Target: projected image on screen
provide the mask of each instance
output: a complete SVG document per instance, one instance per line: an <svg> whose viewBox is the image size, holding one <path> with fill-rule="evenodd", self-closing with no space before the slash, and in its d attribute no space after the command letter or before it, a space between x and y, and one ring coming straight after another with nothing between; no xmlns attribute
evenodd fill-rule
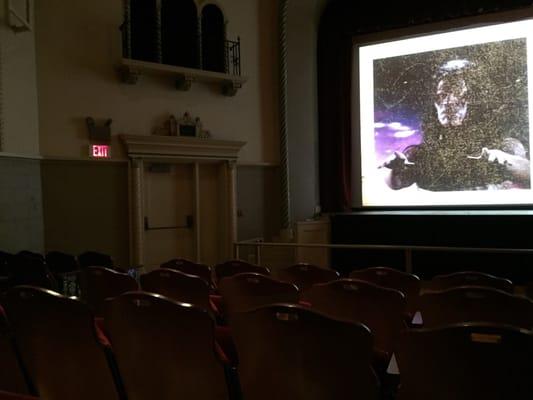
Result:
<svg viewBox="0 0 533 400"><path fill-rule="evenodd" d="M362 179L363 205L439 205L528 204L533 203L530 167L530 141L528 67L528 36L505 38L510 24L501 24L507 28L498 33L498 27L477 28L468 32L433 35L433 40L428 41L429 36L397 42L391 47L383 44L360 47L360 98ZM482 30L488 29L496 40L488 41ZM416 51L435 47L435 43L443 47L426 51ZM402 44L406 45L403 54L394 55L402 50Z"/></svg>

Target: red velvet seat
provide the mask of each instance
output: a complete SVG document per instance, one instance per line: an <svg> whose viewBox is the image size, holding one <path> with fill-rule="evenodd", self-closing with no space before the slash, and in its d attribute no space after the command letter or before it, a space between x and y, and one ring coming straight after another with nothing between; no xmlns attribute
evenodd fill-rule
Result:
<svg viewBox="0 0 533 400"><path fill-rule="evenodd" d="M270 271L268 268L249 263L241 260L231 260L214 266L214 272L215 282L217 286L221 279L241 273L249 272L252 273L256 273L264 275L270 275Z"/></svg>
<svg viewBox="0 0 533 400"><path fill-rule="evenodd" d="M471 324L459 324L432 329L419 329L407 331L401 337L397 358L400 374L401 383L398 400L471 400L475 399L492 400L501 400L505 399L522 400L531 399L533 391L533 362L533 334L529 331L503 325Z"/></svg>
<svg viewBox="0 0 533 400"><path fill-rule="evenodd" d="M30 392L23 372L23 368L17 355L14 341L12 333L5 316L3 308L0 305L0 390L21 394L29 394Z"/></svg>
<svg viewBox="0 0 533 400"><path fill-rule="evenodd" d="M102 316L104 303L107 298L114 297L126 292L138 290L138 285L135 279L124 273L117 272L108 268L98 267L88 267L82 273L84 284L82 287L83 291L82 296L96 316Z"/></svg>
<svg viewBox="0 0 533 400"><path fill-rule="evenodd" d="M223 365L215 356L214 321L205 309L179 303L159 295L148 293L127 293L107 301L105 316L106 329L113 347L124 384L128 400L170 400L174 399L201 400L228 399L228 390L226 386Z"/></svg>
<svg viewBox="0 0 533 400"><path fill-rule="evenodd" d="M458 287L443 291L423 293L420 297L420 310L425 328L435 327L457 323L468 322L486 322L510 325L527 329L533 329L533 301L526 298L512 295L503 291L485 287Z"/></svg>
<svg viewBox="0 0 533 400"><path fill-rule="evenodd" d="M352 271L349 276L351 278L370 282L376 285L397 290L403 293L406 298L406 309L411 318L418 310L417 302L420 291L420 280L418 276L402 271L387 267L372 267L364 269Z"/></svg>
<svg viewBox="0 0 533 400"><path fill-rule="evenodd" d="M209 294L209 286L207 282L200 277L186 274L178 271L164 268L160 268L145 274L141 275L140 279L142 290L149 292L156 293L165 296L182 303L188 303L206 309L210 309Z"/></svg>
<svg viewBox="0 0 533 400"><path fill-rule="evenodd" d="M494 276L486 273L474 271L462 271L449 274L436 276L429 282L430 290L440 291L462 286L480 286L487 287L511 293L513 293L513 285L510 280Z"/></svg>
<svg viewBox="0 0 533 400"><path fill-rule="evenodd" d="M339 279L339 274L337 271L330 269L323 268L310 264L300 263L278 270L278 278L283 281L289 282L296 285L301 291L305 291L313 285L315 284L324 283Z"/></svg>
<svg viewBox="0 0 533 400"><path fill-rule="evenodd" d="M168 261L160 265L161 268L172 269L186 274L200 277L210 285L212 281L211 270L209 266L202 264L196 263L192 261L185 259L181 258L177 258Z"/></svg>
<svg viewBox="0 0 533 400"><path fill-rule="evenodd" d="M377 354L385 353L385 365L380 365L380 370L385 370L389 359L395 350L400 332L407 327L404 321L404 316L406 304L404 295L399 291L378 286L367 282L350 279L344 279L314 286L302 294L302 300L309 304L312 309L336 319L363 323L370 329L374 337L374 348Z"/></svg>
<svg viewBox="0 0 533 400"><path fill-rule="evenodd" d="M307 400L346 399L377 400L379 396L378 381L371 366L372 354L372 336L368 328L361 324L338 321L296 305L277 304L259 308L246 312L235 314L232 319L232 328L239 356L239 373L244 400L286 400L303 399Z"/></svg>
<svg viewBox="0 0 533 400"><path fill-rule="evenodd" d="M14 333L21 357L30 378L40 398L47 400L63 400L67 399L86 400L116 400L120 398L114 378L109 350L100 344L96 337L94 318L85 304L50 291L32 287L17 287L8 291L3 301L9 321Z"/></svg>

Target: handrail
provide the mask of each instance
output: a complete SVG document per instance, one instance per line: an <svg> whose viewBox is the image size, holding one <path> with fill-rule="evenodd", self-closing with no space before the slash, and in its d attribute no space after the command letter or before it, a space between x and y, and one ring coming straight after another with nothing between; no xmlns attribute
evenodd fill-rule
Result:
<svg viewBox="0 0 533 400"><path fill-rule="evenodd" d="M403 245L384 245L362 244L343 244L289 243L266 242L256 239L240 241L234 243L234 254L235 258L239 258L239 250L240 246L255 246L257 258L256 262L260 264L260 247L292 247L319 248L342 249L387 250L403 250L405 253L405 263L406 271L412 273L412 251L437 251L460 252L496 253L509 254L533 254L533 249L515 248L496 248L474 247L435 246Z"/></svg>

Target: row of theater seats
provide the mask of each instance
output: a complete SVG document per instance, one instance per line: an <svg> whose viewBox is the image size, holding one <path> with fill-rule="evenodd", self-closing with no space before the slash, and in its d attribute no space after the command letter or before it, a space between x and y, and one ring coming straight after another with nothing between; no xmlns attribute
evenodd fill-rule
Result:
<svg viewBox="0 0 533 400"><path fill-rule="evenodd" d="M76 256L66 253L58 251L50 251L44 255L39 253L24 250L14 254L0 251L0 289L18 285L29 284L54 290L66 291L65 282L65 278L77 273L81 269L86 267L95 265L110 268L116 268L110 255L92 251L87 251Z"/></svg>
<svg viewBox="0 0 533 400"><path fill-rule="evenodd" d="M286 280L297 284L284 283L267 276L269 270L240 262L230 262L217 266L213 271L183 260L174 260L163 268L141 277L141 285L144 290L163 294L174 299L197 305L202 309L215 308L208 300L217 298L223 322L230 322L231 334L236 340L238 349L243 347L234 328L240 319L231 316L248 314L272 303L293 303L285 306L272 306L270 311L263 310L262 314L288 321L294 326L297 321L305 321L306 312L328 319L349 321L362 326L371 333L371 364L380 378L384 378L384 370L391 354L397 351L402 375L403 394L406 390L404 379L415 367L406 368L408 358L398 345L401 335L405 330L404 314L411 314L427 302L429 293L418 296L420 281L414 276L385 268L377 268L354 272L358 280L338 280L338 274L307 265L299 265L284 269L280 274ZM431 315L441 316L446 303L450 311L463 310L463 315L454 315L455 322L471 321L489 323L491 326L461 326L465 332L456 335L466 338L471 333L470 338L501 341L506 333L496 326L503 317L509 325L532 327L530 320L523 316L531 314L531 304L528 300L510 295L498 289L464 287L430 295L445 295L455 294L457 305L450 301L439 304L437 310L421 310L425 326L438 326L443 324L431 322ZM115 296L125 291L138 289L137 282L126 275L99 268L89 268L88 291L89 296L97 297L100 290L100 307L94 307L95 303L89 302L100 315L105 315L106 304L103 299ZM513 288L510 282L482 274L464 273L436 279L430 286L435 290L457 285L472 284L496 287L509 291ZM238 357L220 357L233 367L239 364L239 375L250 370L242 366L240 349ZM414 305L410 313L404 296L412 299ZM522 321L511 320L510 315L521 315ZM252 393L254 389L243 384L244 392ZM448 334L453 335L457 328L447 328ZM169 266L180 271L186 270L189 274L170 270ZM380 286L388 286L402 290L386 289ZM496 306L489 306L491 301L495 301ZM257 393L249 398L260 398ZM136 298L139 308L142 301ZM295 338L287 337L281 340L291 340ZM470 345L480 342L471 340ZM325 321L318 324L328 326ZM272 319L267 325L273 324Z"/></svg>
<svg viewBox="0 0 533 400"><path fill-rule="evenodd" d="M151 293L139 292L127 293L106 302L102 332L95 327L93 316L83 303L40 288L18 287L8 291L2 300L9 322L3 320L0 339L3 363L7 354L11 354L14 365L2 365L4 384L12 385L18 380L23 388L45 400L80 399L241 399L249 400L330 399L377 399L383 395L380 383L381 374L374 368L373 334L365 324L337 319L295 304L275 304L230 314L229 321L238 353L238 363L230 366L216 348L214 320L205 309L177 302ZM401 373L400 399L527 399L533 394L532 372L533 338L531 332L504 325L470 323L431 329L404 329L397 340L396 355Z"/></svg>

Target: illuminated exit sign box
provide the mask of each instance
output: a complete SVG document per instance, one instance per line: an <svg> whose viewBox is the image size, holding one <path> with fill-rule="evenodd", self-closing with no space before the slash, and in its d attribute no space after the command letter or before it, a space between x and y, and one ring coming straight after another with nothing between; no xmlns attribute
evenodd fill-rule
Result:
<svg viewBox="0 0 533 400"><path fill-rule="evenodd" d="M109 145L98 145L94 144L89 146L90 153L90 157L93 158L103 159L107 158L111 158L111 146Z"/></svg>

